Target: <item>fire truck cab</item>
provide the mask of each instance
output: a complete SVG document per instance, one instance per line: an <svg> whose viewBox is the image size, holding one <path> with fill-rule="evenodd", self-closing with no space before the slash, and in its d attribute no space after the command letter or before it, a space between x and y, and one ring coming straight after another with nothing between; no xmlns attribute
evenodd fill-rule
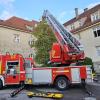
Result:
<svg viewBox="0 0 100 100"><path fill-rule="evenodd" d="M24 82L25 80L25 73L24 60L22 56L23 55L17 54L11 55L8 53L5 54L7 55L0 55L0 80L1 78L0 82L0 86L1 88L3 84L4 87L4 85L19 84Z"/></svg>

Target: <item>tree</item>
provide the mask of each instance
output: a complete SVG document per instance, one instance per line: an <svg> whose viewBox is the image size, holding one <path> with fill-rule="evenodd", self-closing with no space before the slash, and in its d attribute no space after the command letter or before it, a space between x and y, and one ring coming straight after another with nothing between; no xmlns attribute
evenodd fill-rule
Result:
<svg viewBox="0 0 100 100"><path fill-rule="evenodd" d="M37 39L37 40L33 46L35 46L36 50L36 55L35 59L38 64L43 64L41 65L46 66L49 58L49 50L51 49L52 45L53 42L57 42L56 41L54 34L51 29L45 21L41 21L38 25L34 30L33 34Z"/></svg>

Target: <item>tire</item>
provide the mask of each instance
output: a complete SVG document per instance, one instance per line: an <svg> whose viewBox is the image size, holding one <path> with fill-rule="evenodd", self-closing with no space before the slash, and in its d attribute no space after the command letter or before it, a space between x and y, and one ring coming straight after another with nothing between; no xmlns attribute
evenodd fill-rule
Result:
<svg viewBox="0 0 100 100"><path fill-rule="evenodd" d="M3 84L1 78L0 80L0 89L4 88L3 87Z"/></svg>
<svg viewBox="0 0 100 100"><path fill-rule="evenodd" d="M68 89L69 85L68 79L64 77L58 77L56 80L55 85L57 89L62 91Z"/></svg>

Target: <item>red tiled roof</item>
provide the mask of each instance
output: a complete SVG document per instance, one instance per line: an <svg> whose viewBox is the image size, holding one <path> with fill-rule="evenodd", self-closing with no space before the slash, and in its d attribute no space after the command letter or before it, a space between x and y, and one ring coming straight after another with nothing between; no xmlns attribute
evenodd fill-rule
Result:
<svg viewBox="0 0 100 100"><path fill-rule="evenodd" d="M30 29L29 31L26 27L26 25L31 27L35 27L33 26L38 23L37 21L33 20L32 21L24 20L24 19L13 16L13 17L10 18L6 20L0 20L0 25L1 25L13 28L25 31L30 32L32 31Z"/></svg>
<svg viewBox="0 0 100 100"><path fill-rule="evenodd" d="M72 19L64 23L63 25L66 26L70 25L82 18L86 17L85 23L83 24L84 25L76 29L70 31L74 33L77 31L81 30L81 29L89 26L94 24L98 22L100 22L100 20L98 20L94 22L91 21L91 16L90 15L95 12L99 10L97 9L100 9L100 4L98 4L98 5L90 9L89 9L86 11L79 15L78 16L77 18L75 17Z"/></svg>

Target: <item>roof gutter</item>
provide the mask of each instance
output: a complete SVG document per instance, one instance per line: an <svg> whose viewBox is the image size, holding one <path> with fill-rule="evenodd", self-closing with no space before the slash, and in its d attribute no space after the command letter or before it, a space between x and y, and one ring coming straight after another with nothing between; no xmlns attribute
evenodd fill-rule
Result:
<svg viewBox="0 0 100 100"><path fill-rule="evenodd" d="M0 27L2 27L14 30L24 32L29 33L33 33L31 31L29 31L31 32L20 29L7 26L3 25L0 24Z"/></svg>

